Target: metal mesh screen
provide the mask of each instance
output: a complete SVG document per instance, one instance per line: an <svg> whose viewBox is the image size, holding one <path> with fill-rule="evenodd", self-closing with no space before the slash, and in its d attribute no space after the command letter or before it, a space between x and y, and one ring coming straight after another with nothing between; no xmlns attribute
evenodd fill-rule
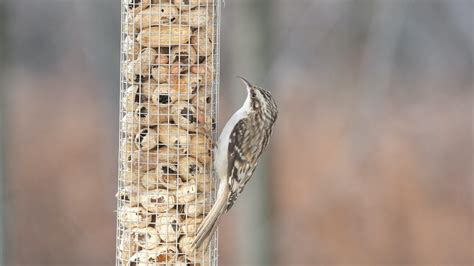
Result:
<svg viewBox="0 0 474 266"><path fill-rule="evenodd" d="M119 173L117 200L117 244L116 265L217 265L217 238L212 240L207 250L190 251L190 244L203 218L212 206L216 186L212 163L212 145L216 137L217 105L217 89L219 77L219 32L220 4L218 0L122 0L120 132Z"/></svg>

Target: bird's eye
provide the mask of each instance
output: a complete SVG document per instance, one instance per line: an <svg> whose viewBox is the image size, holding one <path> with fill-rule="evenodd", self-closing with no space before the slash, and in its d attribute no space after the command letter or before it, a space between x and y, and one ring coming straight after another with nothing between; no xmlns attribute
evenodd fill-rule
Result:
<svg viewBox="0 0 474 266"><path fill-rule="evenodd" d="M256 93L254 92L252 92L251 95L254 99L256 97Z"/></svg>

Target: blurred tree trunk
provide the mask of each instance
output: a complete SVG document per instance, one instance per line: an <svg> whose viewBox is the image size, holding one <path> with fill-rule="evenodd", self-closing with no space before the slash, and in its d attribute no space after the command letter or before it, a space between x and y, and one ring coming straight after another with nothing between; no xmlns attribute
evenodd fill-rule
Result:
<svg viewBox="0 0 474 266"><path fill-rule="evenodd" d="M354 142L354 157L357 161L368 157L370 147L369 142L375 138L375 133L370 134L367 128L373 127L374 121L378 121L381 115L386 113L387 104L389 99L388 94L392 80L393 68L395 65L395 59L396 51L403 30L408 2L403 1L385 2L380 2L376 1L372 3L371 23L368 26L368 37L366 41L365 49L362 53L362 60L358 88L360 100L356 102L358 111L353 113L355 117L352 121L357 121L353 127Z"/></svg>
<svg viewBox="0 0 474 266"><path fill-rule="evenodd" d="M4 105L5 101L4 99L5 95L3 91L5 87L4 76L5 71L6 41L5 39L0 39L0 265L5 265L5 253L6 255L4 242L5 238L5 219L4 219L6 211L5 210L5 200L6 196L4 194L5 189L3 161L3 154L4 128L4 116L5 110ZM5 36L5 20L6 11L5 13L6 5L6 1L0 1L0 36Z"/></svg>
<svg viewBox="0 0 474 266"><path fill-rule="evenodd" d="M265 160L262 160L248 185L239 200L238 206L235 211L238 219L235 223L236 227L237 265L272 265L271 257L270 236L271 229L270 216L269 187ZM236 5L233 24L235 28L233 32L238 33L239 37L234 38L233 49L238 52L232 53L230 72L234 75L241 75L247 78L250 82L261 85L267 80L268 58L269 36L271 29L269 21L271 13L272 0L260 0L258 1L243 1ZM239 81L232 77L229 84L235 84L235 89L231 90L233 106L239 106L243 103L245 91Z"/></svg>

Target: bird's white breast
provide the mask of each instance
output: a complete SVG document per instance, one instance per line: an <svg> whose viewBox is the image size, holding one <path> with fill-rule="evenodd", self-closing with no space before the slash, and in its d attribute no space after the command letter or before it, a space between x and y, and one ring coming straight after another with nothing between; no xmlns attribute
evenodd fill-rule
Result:
<svg viewBox="0 0 474 266"><path fill-rule="evenodd" d="M215 168L218 175L221 180L227 178L228 160L228 148L230 137L230 135L238 121L245 117L247 114L246 108L242 107L236 112L235 112L226 124L219 138L218 146L215 155Z"/></svg>

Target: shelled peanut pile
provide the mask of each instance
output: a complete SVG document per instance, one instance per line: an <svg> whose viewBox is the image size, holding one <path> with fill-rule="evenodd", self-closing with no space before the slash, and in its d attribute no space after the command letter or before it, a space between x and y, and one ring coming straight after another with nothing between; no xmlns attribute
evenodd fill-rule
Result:
<svg viewBox="0 0 474 266"><path fill-rule="evenodd" d="M212 206L215 184L212 175L212 139L215 135L217 75L216 68L216 3L212 0L123 0L122 14L121 107L120 162L117 218L117 265L208 265L216 263L216 248L213 241L207 250L191 250L191 242L203 218Z"/></svg>

